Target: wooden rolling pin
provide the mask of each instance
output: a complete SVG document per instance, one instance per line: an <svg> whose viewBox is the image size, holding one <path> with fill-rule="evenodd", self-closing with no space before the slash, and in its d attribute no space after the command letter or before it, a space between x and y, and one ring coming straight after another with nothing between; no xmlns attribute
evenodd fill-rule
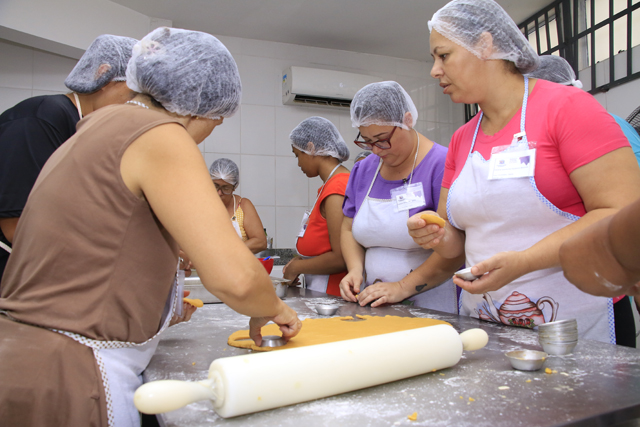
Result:
<svg viewBox="0 0 640 427"><path fill-rule="evenodd" d="M134 404L141 413L154 414L171 411L201 400L210 399L217 414L226 418L299 403L352 391L414 376L453 366L460 360L463 350L472 351L484 347L488 341L487 333L480 329L472 329L459 334L450 325L437 325L427 327L356 339L285 350L243 355L217 359L211 363L207 380L198 382L164 380L147 383L138 388L134 396Z"/></svg>

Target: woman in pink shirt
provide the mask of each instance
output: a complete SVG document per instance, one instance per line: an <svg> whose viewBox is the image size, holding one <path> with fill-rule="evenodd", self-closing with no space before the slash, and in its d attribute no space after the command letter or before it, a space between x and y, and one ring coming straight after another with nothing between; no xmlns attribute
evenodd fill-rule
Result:
<svg viewBox="0 0 640 427"><path fill-rule="evenodd" d="M617 343L612 299L589 295L572 286L563 275L559 260L559 247L566 239L598 220L613 214L640 196L640 169L620 128L592 96L576 88L523 77L538 66L538 56L513 21L499 5L491 0L454 0L438 11L429 23L431 53L434 59L431 76L439 80L444 93L457 103L479 104L482 112L454 134L447 155L438 214L447 220L443 229L414 216L407 223L415 243L434 250L447 259L465 254L466 263L478 280L453 279L462 289L460 313L490 321L531 328L548 321L577 318L581 338Z"/></svg>

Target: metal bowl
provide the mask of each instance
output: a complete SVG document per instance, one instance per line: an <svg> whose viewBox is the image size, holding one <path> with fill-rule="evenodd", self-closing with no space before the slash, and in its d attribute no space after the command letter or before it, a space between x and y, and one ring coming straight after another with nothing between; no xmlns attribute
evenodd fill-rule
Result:
<svg viewBox="0 0 640 427"><path fill-rule="evenodd" d="M315 308L318 314L328 316L334 315L337 311L339 307L337 304L319 304L315 306Z"/></svg>
<svg viewBox="0 0 640 427"><path fill-rule="evenodd" d="M540 343L544 351L552 355L564 355L572 353L573 350L577 344L577 340L572 342L542 342Z"/></svg>
<svg viewBox="0 0 640 427"><path fill-rule="evenodd" d="M533 350L521 350L517 351L513 351L505 353L506 356L514 369L527 371L533 371L541 369L548 355L547 353Z"/></svg>
<svg viewBox="0 0 640 427"><path fill-rule="evenodd" d="M277 347L285 345L285 340L280 336L273 335L269 335L267 336L263 336L262 339L262 343L261 347Z"/></svg>

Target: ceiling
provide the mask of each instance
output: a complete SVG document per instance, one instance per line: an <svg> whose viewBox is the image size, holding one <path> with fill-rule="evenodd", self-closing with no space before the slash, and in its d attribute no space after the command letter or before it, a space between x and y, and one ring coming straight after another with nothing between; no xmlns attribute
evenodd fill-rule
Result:
<svg viewBox="0 0 640 427"><path fill-rule="evenodd" d="M374 54L423 61L430 61L427 22L438 9L446 4L448 0L111 0L114 2L153 18L159 18L172 21L173 27L201 31L220 36L228 36ZM520 23L552 2L552 0L497 0L516 22Z"/></svg>

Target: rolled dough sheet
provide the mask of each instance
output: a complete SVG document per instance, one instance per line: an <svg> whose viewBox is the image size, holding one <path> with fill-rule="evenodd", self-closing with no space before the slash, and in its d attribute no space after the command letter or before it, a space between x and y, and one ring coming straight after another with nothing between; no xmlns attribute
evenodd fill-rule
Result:
<svg viewBox="0 0 640 427"><path fill-rule="evenodd" d="M277 347L257 347L249 337L249 330L242 330L232 333L227 342L231 346L259 351L269 351L301 347L371 336L412 329L442 324L451 325L444 321L427 318L388 316L381 317L364 315L358 317L364 321L353 321L351 317L313 318L303 320L300 333L283 346ZM277 325L272 323L262 327L262 336L273 335L282 335Z"/></svg>

